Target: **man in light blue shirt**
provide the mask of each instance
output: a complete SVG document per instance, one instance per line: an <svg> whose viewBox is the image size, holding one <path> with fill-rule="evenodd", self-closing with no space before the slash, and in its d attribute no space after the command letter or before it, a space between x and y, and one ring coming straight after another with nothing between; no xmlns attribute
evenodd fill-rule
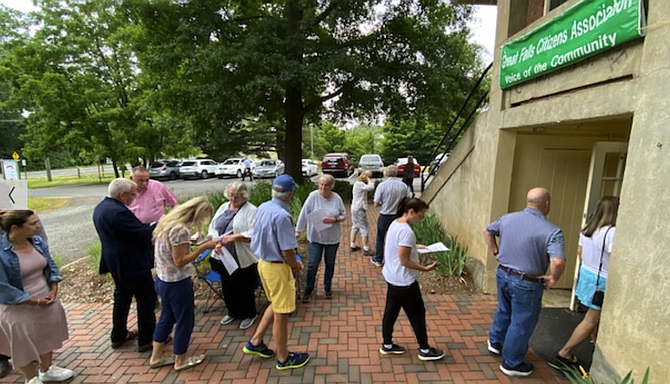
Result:
<svg viewBox="0 0 670 384"><path fill-rule="evenodd" d="M538 322L542 301L543 289L551 289L560 277L565 267L564 240L561 229L546 219L546 215L550 212L550 192L544 188L532 188L527 195L527 206L523 211L506 214L493 222L483 231L487 246L500 262L496 273L498 305L487 343L488 350L493 354L502 355L503 359L500 370L508 376L529 376L534 368L532 364L524 361L528 348L529 340ZM549 267L550 274L544 275ZM500 240L500 246L496 240L497 236Z"/></svg>
<svg viewBox="0 0 670 384"><path fill-rule="evenodd" d="M270 325L273 324L273 333L277 346L277 358L276 369L281 370L304 367L309 360L309 353L289 352L287 346L289 314L295 311L296 291L294 275L300 273L303 267L302 263L296 259L297 241L295 237L295 226L288 205L292 198L297 185L291 176L284 174L275 178L272 189L272 200L262 204L257 208L251 247L252 252L259 257L258 270L265 293L270 302L256 331L251 339L243 348L245 354L269 358L275 356L275 352L267 347L263 340L265 334Z"/></svg>

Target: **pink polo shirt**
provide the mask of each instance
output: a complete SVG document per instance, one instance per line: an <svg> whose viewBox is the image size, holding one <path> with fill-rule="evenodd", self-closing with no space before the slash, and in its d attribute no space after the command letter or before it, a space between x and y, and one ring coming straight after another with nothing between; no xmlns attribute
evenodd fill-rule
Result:
<svg viewBox="0 0 670 384"><path fill-rule="evenodd" d="M178 201L176 197L172 191L161 183L154 180L149 180L146 190L142 191L137 190L137 195L133 202L129 208L142 223L151 223L157 221L164 215L166 207L173 207L177 205Z"/></svg>

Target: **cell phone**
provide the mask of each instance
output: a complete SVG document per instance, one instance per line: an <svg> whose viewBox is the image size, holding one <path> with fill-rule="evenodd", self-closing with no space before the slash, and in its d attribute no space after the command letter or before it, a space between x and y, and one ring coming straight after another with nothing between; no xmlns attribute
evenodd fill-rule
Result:
<svg viewBox="0 0 670 384"><path fill-rule="evenodd" d="M199 246L203 244L212 239L211 235L209 235L205 237L197 242L196 243L197 246Z"/></svg>

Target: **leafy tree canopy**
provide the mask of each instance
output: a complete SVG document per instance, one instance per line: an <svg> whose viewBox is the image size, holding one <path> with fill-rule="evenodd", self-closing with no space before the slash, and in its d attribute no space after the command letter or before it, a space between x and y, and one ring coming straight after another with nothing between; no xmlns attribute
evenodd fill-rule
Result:
<svg viewBox="0 0 670 384"><path fill-rule="evenodd" d="M249 139L269 145L267 132L275 132L277 150L287 163L287 172L299 178L303 127L304 120L317 124L321 117L334 121L371 118L384 114L390 118L405 119L418 113L436 122L444 122L450 110L457 108L463 97L480 65L476 55L477 48L467 42L468 31L466 24L471 15L470 7L452 5L444 0L291 0L256 2L233 0L197 0L183 1L161 0L126 0L125 4L141 27L141 32L134 36L141 70L156 85L150 99L153 104L164 106L176 116L190 120L195 130L210 142L236 145ZM266 130L243 131L244 119L268 122Z"/></svg>

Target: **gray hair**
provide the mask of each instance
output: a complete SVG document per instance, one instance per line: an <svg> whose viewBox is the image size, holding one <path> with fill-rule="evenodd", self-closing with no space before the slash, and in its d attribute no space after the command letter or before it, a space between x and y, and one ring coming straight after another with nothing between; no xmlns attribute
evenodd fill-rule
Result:
<svg viewBox="0 0 670 384"><path fill-rule="evenodd" d="M275 198L279 199L283 201L286 201L293 191L294 190L284 192L280 192L273 189L272 192L272 197Z"/></svg>
<svg viewBox="0 0 670 384"><path fill-rule="evenodd" d="M335 179L332 175L328 174L323 174L319 179L319 181L323 181L332 188L333 187L335 183Z"/></svg>
<svg viewBox="0 0 670 384"><path fill-rule="evenodd" d="M150 173L148 169L146 167L142 166L136 166L132 168L132 173L130 174L134 175L136 173L145 173L149 174Z"/></svg>
<svg viewBox="0 0 670 384"><path fill-rule="evenodd" d="M109 183L108 190L108 197L113 198L117 198L121 193L126 192L131 190L134 185L136 188L136 183L131 180L123 178L116 178Z"/></svg>
<svg viewBox="0 0 670 384"><path fill-rule="evenodd" d="M388 177L396 177L398 172L397 166L391 165L387 167L385 171L385 175Z"/></svg>
<svg viewBox="0 0 670 384"><path fill-rule="evenodd" d="M233 183L227 188L228 193L233 193L233 194L238 197L242 197L246 202L249 198L249 192L247 187L245 183L238 181L237 181Z"/></svg>

